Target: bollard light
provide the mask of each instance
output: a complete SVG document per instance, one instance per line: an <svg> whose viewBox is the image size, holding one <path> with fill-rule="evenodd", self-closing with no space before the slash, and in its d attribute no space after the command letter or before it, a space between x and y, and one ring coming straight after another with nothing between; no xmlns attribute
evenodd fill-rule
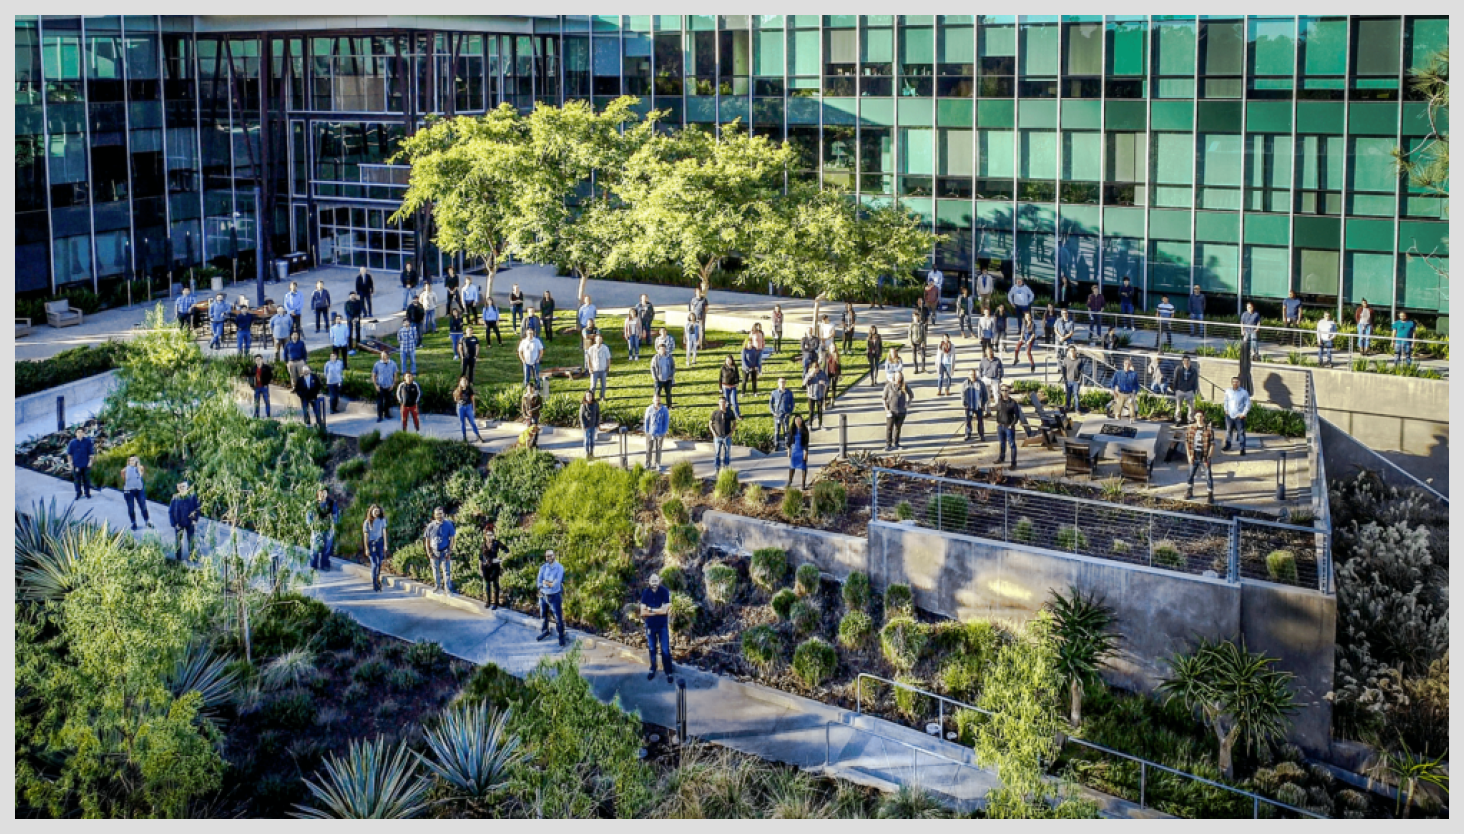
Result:
<svg viewBox="0 0 1464 834"><path fill-rule="evenodd" d="M628 469L627 442L627 427L623 425L619 427L619 440L621 464L622 469Z"/></svg>
<svg viewBox="0 0 1464 834"><path fill-rule="evenodd" d="M58 395L56 399L57 403L56 413L57 415L57 432L64 432L66 427L65 418L65 407L64 396Z"/></svg>
<svg viewBox="0 0 1464 834"><path fill-rule="evenodd" d="M1277 460L1276 473L1276 500L1283 503L1286 499L1285 475L1286 471L1287 452L1281 451Z"/></svg>
<svg viewBox="0 0 1464 834"><path fill-rule="evenodd" d="M847 414L840 412L839 419L839 457L847 460L848 456Z"/></svg>
<svg viewBox="0 0 1464 834"><path fill-rule="evenodd" d="M676 715L678 744L685 745L687 738L687 714L686 685L684 677L678 677L676 682L677 688L677 717Z"/></svg>

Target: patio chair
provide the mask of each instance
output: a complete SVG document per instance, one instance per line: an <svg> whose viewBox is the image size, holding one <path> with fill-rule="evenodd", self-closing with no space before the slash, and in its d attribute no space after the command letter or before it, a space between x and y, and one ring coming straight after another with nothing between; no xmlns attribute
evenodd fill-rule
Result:
<svg viewBox="0 0 1464 834"><path fill-rule="evenodd" d="M32 329L31 318L21 317L16 317L16 329L15 333L16 339L31 333Z"/></svg>
<svg viewBox="0 0 1464 834"><path fill-rule="evenodd" d="M1120 457L1120 473L1123 480L1136 482L1146 485L1150 484L1151 474L1151 465L1146 454L1142 451L1130 450L1122 450Z"/></svg>
<svg viewBox="0 0 1464 834"><path fill-rule="evenodd" d="M1090 481L1094 474L1095 463L1091 455L1091 444L1068 440L1065 445L1064 458L1065 465L1064 470L1064 476L1085 475Z"/></svg>
<svg viewBox="0 0 1464 834"><path fill-rule="evenodd" d="M57 328L81 324L84 317L82 311L71 307L68 300L62 299L44 303L48 325Z"/></svg>

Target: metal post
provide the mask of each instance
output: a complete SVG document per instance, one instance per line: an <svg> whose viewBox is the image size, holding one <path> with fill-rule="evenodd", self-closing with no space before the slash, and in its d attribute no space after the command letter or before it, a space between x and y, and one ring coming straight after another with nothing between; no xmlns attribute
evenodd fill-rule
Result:
<svg viewBox="0 0 1464 834"><path fill-rule="evenodd" d="M940 731L939 736L943 741L945 737L944 712L944 698L938 699L939 719Z"/></svg>
<svg viewBox="0 0 1464 834"><path fill-rule="evenodd" d="M263 219L266 209L262 202L261 190L257 183L253 188L255 215L254 227L255 231L256 285L257 296L256 303L262 306L265 300L265 253L262 243L262 231ZM267 84L261 87L267 89Z"/></svg>
<svg viewBox="0 0 1464 834"><path fill-rule="evenodd" d="M941 482L937 482L937 498L936 502L937 512L937 530L944 531L942 512L943 514L942 487Z"/></svg>
<svg viewBox="0 0 1464 834"><path fill-rule="evenodd" d="M685 745L687 737L687 714L686 685L684 677L677 677L677 727L678 741L679 745Z"/></svg>
<svg viewBox="0 0 1464 834"><path fill-rule="evenodd" d="M1227 580L1233 583L1238 582L1240 578L1240 554L1241 520L1237 517L1232 523L1230 550L1228 561Z"/></svg>
<svg viewBox="0 0 1464 834"><path fill-rule="evenodd" d="M65 410L64 395L57 395L57 405L56 411L57 417L57 432L64 432L66 427L65 420Z"/></svg>
<svg viewBox="0 0 1464 834"><path fill-rule="evenodd" d="M619 427L619 440L621 464L622 469L628 469L627 444L627 427L623 425Z"/></svg>
<svg viewBox="0 0 1464 834"><path fill-rule="evenodd" d="M848 459L847 417L847 413L839 413L839 455L840 459Z"/></svg>
<svg viewBox="0 0 1464 834"><path fill-rule="evenodd" d="M856 714L862 714L862 691L863 687L862 682L862 677L856 678Z"/></svg>
<svg viewBox="0 0 1464 834"><path fill-rule="evenodd" d="M1145 806L1146 792L1146 773L1147 763L1141 760L1140 787L1139 806L1142 810Z"/></svg>
<svg viewBox="0 0 1464 834"><path fill-rule="evenodd" d="M1287 452L1283 450L1279 452L1279 457L1277 465L1277 475L1276 498L1277 502L1282 502L1286 501L1286 491L1285 480L1286 472Z"/></svg>
<svg viewBox="0 0 1464 834"><path fill-rule="evenodd" d="M876 469L871 471L871 520L879 520L878 482L879 471Z"/></svg>
<svg viewBox="0 0 1464 834"><path fill-rule="evenodd" d="M1253 796L1253 819L1258 819L1259 815L1259 796Z"/></svg>

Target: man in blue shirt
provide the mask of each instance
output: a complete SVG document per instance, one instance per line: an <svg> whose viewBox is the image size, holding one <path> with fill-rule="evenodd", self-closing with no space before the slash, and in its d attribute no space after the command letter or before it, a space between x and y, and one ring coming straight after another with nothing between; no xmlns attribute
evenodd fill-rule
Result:
<svg viewBox="0 0 1464 834"><path fill-rule="evenodd" d="M1249 392L1242 388L1239 377L1232 377L1232 388L1224 393L1223 407L1226 425L1226 437L1222 451L1229 451L1231 447L1231 437L1238 434L1239 448L1239 455L1246 456L1246 439L1245 421L1251 406L1251 398Z"/></svg>
<svg viewBox="0 0 1464 834"><path fill-rule="evenodd" d="M786 387L786 378L779 378L777 388L770 393L769 408L775 423L775 450L781 451L786 438L790 421L795 409L794 399L792 391Z"/></svg>
<svg viewBox="0 0 1464 834"><path fill-rule="evenodd" d="M977 368L971 368L968 380L964 383L961 395L965 418L965 431L964 440L969 442L972 436L971 425L973 415L976 419L979 439L985 441L984 421L985 413L989 406L989 392L984 382L979 378Z"/></svg>
<svg viewBox="0 0 1464 834"><path fill-rule="evenodd" d="M237 307L233 314L236 331L236 347L239 355L247 355L252 347L252 330L255 320L255 316L246 303Z"/></svg>
<svg viewBox="0 0 1464 834"><path fill-rule="evenodd" d="M1114 396L1114 420L1122 419L1125 406L1129 409L1129 422L1133 425L1137 416L1137 397L1139 389L1139 376L1134 367L1132 359L1128 357L1124 363L1124 368L1116 373L1113 380Z"/></svg>
<svg viewBox="0 0 1464 834"><path fill-rule="evenodd" d="M434 590L452 594L451 575L451 550L456 534L455 527L451 520L446 519L444 511L440 506L434 509L433 519L425 528L424 541L433 572Z"/></svg>
<svg viewBox="0 0 1464 834"><path fill-rule="evenodd" d="M643 418L643 429L646 439L646 468L650 469L653 465L658 471L661 467L662 447L669 428L669 409L661 403L658 393L645 411Z"/></svg>
<svg viewBox="0 0 1464 834"><path fill-rule="evenodd" d="M1285 326L1293 330L1284 337L1288 342L1297 347L1301 346L1300 320L1302 304L1295 290L1293 290L1288 293L1288 297L1283 302L1283 322Z"/></svg>
<svg viewBox="0 0 1464 834"><path fill-rule="evenodd" d="M1398 319L1392 323L1394 339L1395 369L1400 363L1412 366L1413 339L1416 329L1416 322L1411 320L1406 312L1399 311Z"/></svg>
<svg viewBox="0 0 1464 834"><path fill-rule="evenodd" d="M350 327L343 319L339 313L335 313L328 333L331 346L339 355L344 368L348 366L347 356L349 351L350 341Z"/></svg>
<svg viewBox="0 0 1464 834"><path fill-rule="evenodd" d="M179 327L186 331L191 328L192 310L195 300L189 287L183 287L181 295L174 301L175 313Z"/></svg>
<svg viewBox="0 0 1464 834"><path fill-rule="evenodd" d="M1192 289L1188 302L1188 310L1190 318L1195 321L1203 322L1205 311L1206 298L1197 283ZM1203 339L1206 335L1205 325L1201 324L1198 327L1198 335ZM1192 324L1190 328L1191 336L1196 334L1196 326Z"/></svg>
<svg viewBox="0 0 1464 834"><path fill-rule="evenodd" d="M656 354L651 361L651 369L657 397L664 391L666 408L673 407L672 398L672 391L675 380L675 365L674 358L664 345L658 345Z"/></svg>
<svg viewBox="0 0 1464 834"><path fill-rule="evenodd" d="M73 480L75 488L75 500L81 500L84 494L86 499L90 498L91 485L89 479L89 471L93 454L95 449L94 442L86 433L84 429L78 428L75 433L75 438L68 442L67 451L73 471Z"/></svg>
<svg viewBox="0 0 1464 834"><path fill-rule="evenodd" d="M223 293L218 293L208 309L212 338L210 345L211 349L221 349L225 321L231 311Z"/></svg>
<svg viewBox="0 0 1464 834"><path fill-rule="evenodd" d="M417 373L416 352L419 341L417 326L409 321L405 321L398 333L397 339L401 357L401 366L404 373L410 366L410 372Z"/></svg>
<svg viewBox="0 0 1464 834"><path fill-rule="evenodd" d="M641 615L645 624L650 662L650 670L646 680L654 680L657 670L657 644L667 682L672 682L674 671L671 655L669 633L669 616L671 605L671 595L669 589L662 587L659 573L652 573L648 580L648 587L642 591L639 601Z"/></svg>
<svg viewBox="0 0 1464 834"><path fill-rule="evenodd" d="M291 315L282 307L277 307L275 313L268 321L270 333L274 341L276 362L282 361L284 346L288 340L294 328L294 324Z"/></svg>
<svg viewBox="0 0 1464 834"><path fill-rule="evenodd" d="M323 371L329 400L329 410L332 415L339 412L340 393L345 367L345 363L343 358L344 350L338 349L332 352L331 357L325 364Z"/></svg>
<svg viewBox="0 0 1464 834"><path fill-rule="evenodd" d="M195 551L195 526L199 516L199 501L196 495L190 492L190 485L186 480L178 483L176 495L171 499L169 507L169 522L175 533L176 557L179 562L183 560L183 539L186 534L190 561L197 561L197 555Z"/></svg>
<svg viewBox="0 0 1464 834"><path fill-rule="evenodd" d="M566 643L562 606L564 569L557 561L554 550L546 550L544 554L545 561L537 574L537 584L542 625L541 631L536 639L541 641L549 636L549 618L552 610L557 627L559 644L562 648Z"/></svg>
<svg viewBox="0 0 1464 834"><path fill-rule="evenodd" d="M291 282L289 291L284 295L283 304L286 311L291 317L294 332L303 332L301 321L305 300L303 294L299 291L297 282Z"/></svg>
<svg viewBox="0 0 1464 834"><path fill-rule="evenodd" d="M317 281L315 289L312 294L310 304L315 320L315 330L318 334L322 329L322 323L329 323L329 309L331 305L331 297L324 285L323 281Z"/></svg>
<svg viewBox="0 0 1464 834"><path fill-rule="evenodd" d="M597 307L593 304L590 296L586 295L583 299L583 303L579 308L577 314L577 326L582 330L597 318Z"/></svg>
<svg viewBox="0 0 1464 834"><path fill-rule="evenodd" d="M284 344L284 357L290 378L290 383L293 388L305 365L308 354L308 350L298 331L290 334L290 339Z"/></svg>
<svg viewBox="0 0 1464 834"><path fill-rule="evenodd" d="M377 419L378 423L390 418L390 397L395 389L398 368L388 352L384 350L380 353L378 362L373 365L372 372L372 381L376 389Z"/></svg>
<svg viewBox="0 0 1464 834"><path fill-rule="evenodd" d="M1261 358L1258 349L1258 332L1261 321L1261 315L1255 309L1253 302L1247 302L1245 311L1240 315L1242 352L1248 352L1252 359L1258 362Z"/></svg>

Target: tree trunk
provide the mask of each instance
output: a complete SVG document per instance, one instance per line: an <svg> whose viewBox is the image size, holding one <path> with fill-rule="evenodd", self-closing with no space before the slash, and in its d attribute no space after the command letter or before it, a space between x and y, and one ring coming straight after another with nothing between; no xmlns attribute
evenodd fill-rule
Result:
<svg viewBox="0 0 1464 834"><path fill-rule="evenodd" d="M710 275L719 260L717 257L712 257L701 269L699 278L700 284L700 288L704 296L709 292L709 285Z"/></svg>
<svg viewBox="0 0 1464 834"><path fill-rule="evenodd" d="M1082 719L1081 717L1083 693L1083 687L1081 682L1075 677L1070 683L1070 722L1073 727L1079 727Z"/></svg>
<svg viewBox="0 0 1464 834"><path fill-rule="evenodd" d="M1235 778L1232 758L1233 747L1239 735L1239 727L1233 727L1229 732L1221 734L1217 723L1217 735L1219 739L1219 766L1222 776L1227 780Z"/></svg>
<svg viewBox="0 0 1464 834"><path fill-rule="evenodd" d="M498 267L497 266L497 256L485 257L483 260L485 272L485 277L484 306L486 307L487 301L492 298L494 281Z"/></svg>
<svg viewBox="0 0 1464 834"><path fill-rule="evenodd" d="M582 270L576 270L579 280L576 298L575 298L571 309L577 310L580 305L585 294L588 277L587 273Z"/></svg>

